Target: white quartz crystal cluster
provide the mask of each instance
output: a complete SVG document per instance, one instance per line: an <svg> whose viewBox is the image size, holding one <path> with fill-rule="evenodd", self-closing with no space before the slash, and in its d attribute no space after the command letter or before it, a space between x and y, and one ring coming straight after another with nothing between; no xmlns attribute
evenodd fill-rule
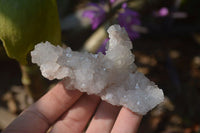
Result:
<svg viewBox="0 0 200 133"><path fill-rule="evenodd" d="M164 98L163 91L141 73L136 70L136 66L134 63L134 56L130 50L132 48L132 44L125 29L120 27L119 25L112 25L108 30L110 40L107 46L106 56L101 53L96 54L92 54L87 52L80 52L72 51L70 48L64 49L62 47L53 45L48 42L42 43L37 44L34 49L31 53L33 63L37 63L40 67L43 76L51 80L54 79L64 79L66 89L77 89L83 92L87 92L89 94L95 94L100 96L104 100L114 105L120 105L124 106L137 113L143 115L153 108L158 104L163 101Z"/></svg>

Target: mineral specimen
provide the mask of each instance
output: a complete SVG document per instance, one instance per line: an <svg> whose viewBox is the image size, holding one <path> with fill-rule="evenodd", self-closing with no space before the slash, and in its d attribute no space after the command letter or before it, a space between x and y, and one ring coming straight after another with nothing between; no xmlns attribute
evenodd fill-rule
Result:
<svg viewBox="0 0 200 133"><path fill-rule="evenodd" d="M107 46L106 56L101 53L96 54L92 54L87 52L80 52L72 51L70 48L64 49L59 46L54 46L48 42L42 43L37 44L34 49L31 53L33 63L37 63L40 67L43 76L51 80L54 79L64 79L66 89L77 89L83 92L87 92L89 94L95 94L100 96L104 100L114 105L120 105L124 106L137 113L143 115L153 108L158 104L163 101L164 98L163 91L141 73L137 71L137 67L134 63L134 56L130 50L132 48L132 44L125 29L120 27L119 25L112 25L108 30L110 40Z"/></svg>

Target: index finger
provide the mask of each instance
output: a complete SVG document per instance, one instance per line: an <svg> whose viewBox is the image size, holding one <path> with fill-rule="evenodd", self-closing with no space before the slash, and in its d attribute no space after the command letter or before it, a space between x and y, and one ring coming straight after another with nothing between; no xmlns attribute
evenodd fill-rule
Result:
<svg viewBox="0 0 200 133"><path fill-rule="evenodd" d="M66 90L62 82L60 82L54 87L46 94L34 104L32 105L26 110L16 119L7 127L3 133L7 133L9 132L16 133L18 132L23 133L27 132L32 133L36 133L34 132L40 133L45 132L49 127L52 124L67 110L77 101L82 94L81 92L74 90Z"/></svg>

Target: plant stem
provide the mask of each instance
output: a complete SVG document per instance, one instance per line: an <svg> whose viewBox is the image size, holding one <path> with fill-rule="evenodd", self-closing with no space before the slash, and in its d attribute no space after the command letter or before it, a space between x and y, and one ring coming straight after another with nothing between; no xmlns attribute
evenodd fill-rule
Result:
<svg viewBox="0 0 200 133"><path fill-rule="evenodd" d="M47 83L45 83L45 81L36 65L24 65L20 64L22 75L22 83L24 86L28 94L28 95L32 97L34 101L40 98L47 90Z"/></svg>

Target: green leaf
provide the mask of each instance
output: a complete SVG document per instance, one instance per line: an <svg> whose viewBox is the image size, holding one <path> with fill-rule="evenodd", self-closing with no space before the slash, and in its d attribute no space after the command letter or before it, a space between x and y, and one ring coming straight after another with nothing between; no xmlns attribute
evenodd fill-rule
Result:
<svg viewBox="0 0 200 133"><path fill-rule="evenodd" d="M44 41L48 41L55 45L60 44L61 40L61 33L58 14L56 2L56 0L0 0L0 38L2 41L7 53L9 57L16 59L21 63L24 64L26 63L26 57L29 52L33 49L34 45L40 42Z"/></svg>

